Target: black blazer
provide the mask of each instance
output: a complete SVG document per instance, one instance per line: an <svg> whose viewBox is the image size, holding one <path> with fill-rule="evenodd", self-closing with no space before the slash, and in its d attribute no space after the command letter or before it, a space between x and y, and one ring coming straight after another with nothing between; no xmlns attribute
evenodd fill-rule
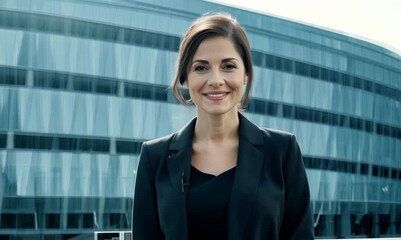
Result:
<svg viewBox="0 0 401 240"><path fill-rule="evenodd" d="M309 188L300 150L294 136L282 131L258 128L239 113L240 124L239 129L239 143L236 175L233 185L229 209L229 240L236 240L313 239L313 227L310 206ZM192 138L196 121L196 117L177 133L157 139L145 142L142 146L137 174L133 208L132 222L133 240L156 240L160 239L177 240L187 240L186 188L189 181L192 151Z"/></svg>

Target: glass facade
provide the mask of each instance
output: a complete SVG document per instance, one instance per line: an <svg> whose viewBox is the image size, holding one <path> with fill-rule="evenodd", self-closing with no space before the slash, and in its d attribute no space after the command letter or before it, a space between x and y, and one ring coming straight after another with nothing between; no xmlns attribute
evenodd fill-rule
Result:
<svg viewBox="0 0 401 240"><path fill-rule="evenodd" d="M78 236L91 238L94 231L130 230L131 207L139 152L142 141L171 133L179 129L196 114L194 109L180 106L171 93L170 85L174 75L179 42L182 35L193 20L206 12L224 11L233 14L245 28L251 43L255 74L252 98L244 115L259 126L289 131L296 135L303 153L311 190L311 204L314 216L316 238L401 236L401 57L385 48L347 36L270 16L197 0L158 1L88 0L59 1L49 0L2 0L0 4L0 177L0 239L68 239Z"/></svg>

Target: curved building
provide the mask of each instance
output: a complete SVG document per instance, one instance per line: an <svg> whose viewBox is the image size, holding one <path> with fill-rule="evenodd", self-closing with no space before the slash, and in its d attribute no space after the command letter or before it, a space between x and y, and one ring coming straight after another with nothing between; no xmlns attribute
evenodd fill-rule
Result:
<svg viewBox="0 0 401 240"><path fill-rule="evenodd" d="M255 70L255 81L251 102L245 113L253 122L261 126L289 131L296 135L303 153L310 185L316 237L389 236L401 236L401 57L385 48L345 35L270 16L197 0L154 1L144 0L75 0L67 1L45 0L1 0L0 8L0 239L66 239L92 236L94 231L129 230L135 174L141 143L145 140L165 135L177 130L195 115L194 109L180 106L168 89L174 73L179 42L186 29L194 19L206 12L228 12L235 16L247 31L251 44Z"/></svg>

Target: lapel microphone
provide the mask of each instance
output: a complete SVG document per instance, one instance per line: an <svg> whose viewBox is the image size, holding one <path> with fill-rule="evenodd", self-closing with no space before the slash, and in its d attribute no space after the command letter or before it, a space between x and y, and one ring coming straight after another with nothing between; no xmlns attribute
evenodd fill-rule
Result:
<svg viewBox="0 0 401 240"><path fill-rule="evenodd" d="M181 180L182 192L184 193L188 188L190 184L189 181L188 177L189 178L186 174L185 176L184 170L182 173Z"/></svg>

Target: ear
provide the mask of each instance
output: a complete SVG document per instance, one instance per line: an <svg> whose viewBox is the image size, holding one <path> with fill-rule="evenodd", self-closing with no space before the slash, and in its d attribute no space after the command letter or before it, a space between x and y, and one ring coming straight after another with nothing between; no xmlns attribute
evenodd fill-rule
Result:
<svg viewBox="0 0 401 240"><path fill-rule="evenodd" d="M188 88L188 81L186 78L185 80L182 84L182 86Z"/></svg>
<svg viewBox="0 0 401 240"><path fill-rule="evenodd" d="M246 72L243 84L246 85L248 81L248 75Z"/></svg>

